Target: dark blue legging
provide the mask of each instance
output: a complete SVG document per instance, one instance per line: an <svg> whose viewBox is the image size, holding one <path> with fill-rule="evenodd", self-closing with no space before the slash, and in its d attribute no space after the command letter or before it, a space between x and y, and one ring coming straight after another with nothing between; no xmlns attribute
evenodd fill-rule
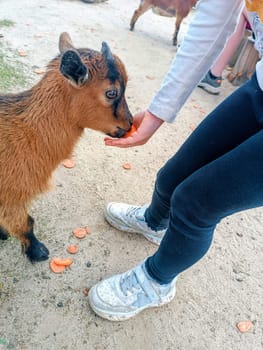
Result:
<svg viewBox="0 0 263 350"><path fill-rule="evenodd" d="M218 106L198 127L190 136L174 156L158 172L152 201L145 215L148 225L154 230L168 228L159 248L154 255L147 259L146 266L149 274L161 283L168 283L177 275L197 262L208 250L211 244L215 228L221 219L234 213L263 205L263 92L259 89L255 74L251 80L238 89Z"/></svg>

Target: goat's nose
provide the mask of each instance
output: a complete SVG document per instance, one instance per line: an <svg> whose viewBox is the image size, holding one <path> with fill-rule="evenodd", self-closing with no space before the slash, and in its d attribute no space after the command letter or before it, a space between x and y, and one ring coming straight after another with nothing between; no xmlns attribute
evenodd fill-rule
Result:
<svg viewBox="0 0 263 350"><path fill-rule="evenodd" d="M121 128L118 128L114 135L114 137L120 138L124 136L127 131Z"/></svg>

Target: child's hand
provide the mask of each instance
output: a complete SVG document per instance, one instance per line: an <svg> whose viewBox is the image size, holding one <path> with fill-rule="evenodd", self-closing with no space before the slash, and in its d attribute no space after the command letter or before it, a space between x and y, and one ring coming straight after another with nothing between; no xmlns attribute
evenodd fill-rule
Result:
<svg viewBox="0 0 263 350"><path fill-rule="evenodd" d="M110 146L114 146L118 147L125 148L142 145L146 143L156 131L162 124L163 120L153 115L153 114L146 110L147 111L141 111L134 115L134 125L137 130L128 137L119 138L119 139L107 137L104 138L105 145Z"/></svg>

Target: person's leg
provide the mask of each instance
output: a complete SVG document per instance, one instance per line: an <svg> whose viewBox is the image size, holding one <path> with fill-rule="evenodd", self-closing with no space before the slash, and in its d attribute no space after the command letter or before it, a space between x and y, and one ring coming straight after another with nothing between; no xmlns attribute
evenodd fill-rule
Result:
<svg viewBox="0 0 263 350"><path fill-rule="evenodd" d="M223 71L233 55L242 39L244 35L247 21L243 10L240 16L240 18L235 30L235 32L231 35L226 44L223 50L213 65L210 70L214 77L221 77L223 72Z"/></svg>
<svg viewBox="0 0 263 350"><path fill-rule="evenodd" d="M172 197L169 224L168 228L159 248L155 254L147 260L146 267L150 276L162 284L170 283L177 275L197 262L209 249L215 227L220 220L234 213L263 205L263 129L227 153L196 171L179 185L175 190Z"/></svg>
<svg viewBox="0 0 263 350"><path fill-rule="evenodd" d="M191 266L204 256L210 246L216 224L223 218L239 211L263 205L263 129L232 150L196 171L180 184L175 190L171 200L171 210L169 226L157 252L142 263L125 273L113 276L100 282L91 289L89 295L89 302L94 311L102 317L113 320L123 320L134 316L146 308L159 306L172 300L175 295L175 284L177 275Z"/></svg>
<svg viewBox="0 0 263 350"><path fill-rule="evenodd" d="M222 75L225 68L228 63L236 50L242 39L243 38L247 22L245 13L245 9L241 12L240 18L234 33L230 36L223 50L213 65L202 80L199 82L198 86L202 88L206 91L212 94L219 94L220 92L222 80Z"/></svg>
<svg viewBox="0 0 263 350"><path fill-rule="evenodd" d="M262 116L263 106L263 93L259 87L255 75L251 80L238 89L218 106L196 129L185 142L175 155L164 165L158 173L153 194L151 203L145 213L146 223L154 230L167 229L170 211L170 202L174 191L178 185L197 170L228 152L261 129L263 124Z"/></svg>
<svg viewBox="0 0 263 350"><path fill-rule="evenodd" d="M186 142L178 153L178 157L173 157L158 175L158 193L164 201L168 201L167 207L170 214L168 228L159 248L154 255L127 272L107 278L91 288L89 295L89 304L98 315L111 320L125 320L150 307L159 306L172 300L175 295L175 284L177 275L197 262L207 251L211 243L214 229L216 225L222 218L238 211L263 205L263 133L261 129L263 116L263 94L258 87L254 77L253 81L248 84L230 99L222 104L225 108L217 107L217 113L211 115ZM152 203L149 212L154 205L157 210L158 203ZM230 123L228 124L224 113L228 114ZM229 108L233 109L234 119L231 115ZM220 134L213 133L215 128ZM162 202L160 206L166 212ZM165 217L161 214L160 221ZM199 147L197 151L192 146ZM219 127L221 123L220 114L223 125Z"/></svg>

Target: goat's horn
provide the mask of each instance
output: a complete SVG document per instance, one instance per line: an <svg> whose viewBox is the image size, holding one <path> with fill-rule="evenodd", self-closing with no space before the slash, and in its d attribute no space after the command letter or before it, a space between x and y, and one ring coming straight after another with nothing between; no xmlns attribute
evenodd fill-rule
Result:
<svg viewBox="0 0 263 350"><path fill-rule="evenodd" d="M62 32L59 39L59 49L60 53L63 53L69 50L76 51L76 50L73 45L72 41L68 33L66 32Z"/></svg>
<svg viewBox="0 0 263 350"><path fill-rule="evenodd" d="M108 45L106 42L102 42L101 52L102 54L106 59L107 60L114 61L114 58Z"/></svg>

